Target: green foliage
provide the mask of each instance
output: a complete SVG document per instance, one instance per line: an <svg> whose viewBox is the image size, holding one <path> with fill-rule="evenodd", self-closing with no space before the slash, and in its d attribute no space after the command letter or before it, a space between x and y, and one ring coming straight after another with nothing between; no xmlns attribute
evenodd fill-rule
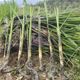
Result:
<svg viewBox="0 0 80 80"><path fill-rule="evenodd" d="M12 8L15 8L16 6L16 12L18 8L15 2L14 3L12 2L5 2L2 4L0 4L0 21L6 16L10 18L10 11L11 13L10 8L10 4Z"/></svg>
<svg viewBox="0 0 80 80"><path fill-rule="evenodd" d="M9 12L10 8L9 4L5 4L7 3L3 4L0 4L0 20L4 17L9 15L9 14L10 10Z"/></svg>

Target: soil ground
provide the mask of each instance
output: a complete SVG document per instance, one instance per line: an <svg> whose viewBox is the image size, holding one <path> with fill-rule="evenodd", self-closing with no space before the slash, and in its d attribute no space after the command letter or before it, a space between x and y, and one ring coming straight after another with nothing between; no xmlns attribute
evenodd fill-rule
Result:
<svg viewBox="0 0 80 80"><path fill-rule="evenodd" d="M39 76L39 80L47 80L46 77L47 79L46 69L48 73L50 65L49 59L49 55L47 54L43 55L43 61L42 59L43 64L43 68L42 72L39 68L39 59L37 53L36 55L32 55L32 67L38 72ZM17 70L13 70L9 72L0 72L0 80L33 80L32 77L32 76L29 70L27 70L28 78L28 79L20 75L18 71ZM17 59L18 61L17 57L18 55L16 51L15 53L11 53L8 66L9 70L10 68L13 69L15 67L17 67ZM20 64L22 65L26 62L27 58L27 53L24 52L21 57ZM3 54L0 54L0 64L3 60ZM58 73L56 78L55 76L55 80L59 80L59 75Z"/></svg>

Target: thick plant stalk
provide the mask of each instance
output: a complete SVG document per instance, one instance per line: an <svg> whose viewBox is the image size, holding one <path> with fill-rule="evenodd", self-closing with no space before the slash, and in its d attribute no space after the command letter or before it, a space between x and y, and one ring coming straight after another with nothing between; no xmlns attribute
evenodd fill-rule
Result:
<svg viewBox="0 0 80 80"><path fill-rule="evenodd" d="M20 41L19 50L18 57L18 61L19 61L21 56L23 47L24 35L24 25L25 27L24 23L25 25L24 21L25 23L24 18L25 8L23 8L23 16L22 29L20 31Z"/></svg>
<svg viewBox="0 0 80 80"><path fill-rule="evenodd" d="M22 52L22 34L20 29L20 41L19 48L18 59L18 63L20 60L20 59Z"/></svg>
<svg viewBox="0 0 80 80"><path fill-rule="evenodd" d="M16 9L15 6L14 6L10 5L10 12L11 24L10 28L9 39L7 52L7 59L9 59L10 53L11 42L13 30L13 26L14 18L13 10L12 12L11 8L14 8L14 11ZM13 1L13 5L14 5L14 0Z"/></svg>
<svg viewBox="0 0 80 80"><path fill-rule="evenodd" d="M46 71L48 71L47 75L46 80L50 80L50 79L54 80L55 72L54 60L54 56L53 52L52 43L50 37L49 25L48 12L46 2L45 0L44 4L46 15L47 24L48 34L48 40L50 53L50 65L49 63L50 69ZM49 75L50 74L52 75Z"/></svg>
<svg viewBox="0 0 80 80"><path fill-rule="evenodd" d="M16 6L14 6L10 5L10 11L11 23L9 36L8 48L7 51L7 56L9 59L10 53L11 42L13 30L13 25L14 17L13 10L12 12L11 7L15 9L14 7ZM14 0L11 1L13 1L13 5L14 5Z"/></svg>
<svg viewBox="0 0 80 80"><path fill-rule="evenodd" d="M11 23L9 24L11 24L10 28L9 39L8 43L7 56L7 60L9 58L10 54L11 41L12 37L13 27L14 15L12 10L11 9L12 6L10 4L10 13Z"/></svg>
<svg viewBox="0 0 80 80"><path fill-rule="evenodd" d="M30 7L30 22L29 33L29 37L28 42L29 40L28 44L29 42L28 47L28 61L30 61L31 57L31 48L32 36L32 7Z"/></svg>
<svg viewBox="0 0 80 80"><path fill-rule="evenodd" d="M59 53L60 63L60 69L61 71L60 78L61 76L60 80L64 80L63 77L63 72L64 74L63 69L64 65L63 60L63 54L62 47L61 34L59 24L59 14L58 7L55 12L56 13L56 17L57 29L58 42Z"/></svg>
<svg viewBox="0 0 80 80"><path fill-rule="evenodd" d="M46 1L44 0L44 4L46 16L47 23L48 35L48 39L50 52L50 57L54 56L53 55L52 42L51 44L50 36L49 25L48 12L47 8Z"/></svg>
<svg viewBox="0 0 80 80"><path fill-rule="evenodd" d="M11 42L13 29L13 21L14 15L11 19L11 23L9 36L8 46L7 53L7 57L6 55L7 59L9 59L10 53Z"/></svg>
<svg viewBox="0 0 80 80"><path fill-rule="evenodd" d="M40 31L41 33L41 25L40 12L40 6L38 9L38 38L39 44L38 49L39 53L39 57L40 69L42 69L42 55L41 42L41 36Z"/></svg>

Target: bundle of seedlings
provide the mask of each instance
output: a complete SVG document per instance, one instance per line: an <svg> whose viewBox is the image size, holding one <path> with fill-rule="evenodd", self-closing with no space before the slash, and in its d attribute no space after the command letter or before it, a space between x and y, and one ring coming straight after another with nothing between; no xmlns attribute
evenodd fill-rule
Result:
<svg viewBox="0 0 80 80"><path fill-rule="evenodd" d="M16 74L18 70L18 73L22 76L23 80L24 80L24 76L27 80L30 75L30 78L28 79L39 80L39 77L43 76L46 79L50 80L50 79L54 80L58 80L58 76L59 78L59 80L68 80L68 78L73 80L73 78L76 80L74 76L72 75L79 76L79 73L75 73L78 72L80 68L79 66L80 61L79 57L80 49L80 14L75 12L73 14L73 11L70 13L65 12L64 14L59 14L59 9L57 8L54 9L55 16L50 16L49 18L49 11L48 11L46 3L44 3L45 12L45 16L41 16L41 9L39 6L38 11L38 16L33 16L33 9L34 8L30 7L29 15L26 15L27 12L26 7L25 0L24 1L24 6L23 8L22 15L19 16L15 9L10 6L10 12L11 10L10 17L8 18L4 18L0 24L0 30L2 29L1 33L0 34L0 53L4 53L4 59L5 59L2 65L0 65L0 71L2 71L4 67L6 67L10 61L9 60L11 56L10 55L15 53L13 52L17 52L18 53L17 58L17 66L19 66L15 69L10 70L12 71L16 70ZM27 56L26 55L27 61L26 59L23 66L23 61L21 62L22 53L25 52ZM38 69L32 64L40 65ZM73 73L74 69L76 71ZM3 71L6 72L8 71ZM47 58L46 56L47 54ZM38 60L37 58L38 56ZM9 70L8 72L10 72ZM27 75L28 73L28 77ZM57 79L56 77L57 75ZM36 56L33 56L34 55ZM32 63L33 61L33 64Z"/></svg>
<svg viewBox="0 0 80 80"><path fill-rule="evenodd" d="M41 18L32 17L32 31L31 29L32 35L31 45L32 47L32 53L37 53L38 51L38 45L42 44L41 45L42 49L43 49L43 53L49 53L49 45L52 45L53 50L50 47L51 54L52 52L52 51L57 54L54 54L58 56L57 58L59 58L58 51L58 38L56 29L56 25L60 26L61 35L62 39L63 53L65 60L64 59L65 64L63 65L67 65L69 68L72 64L71 59L72 61L75 57L76 56L78 57L79 54L78 53L79 49L78 49L80 45L79 42L80 44L79 38L80 40L79 35L80 35L79 24L80 18L78 14L66 13L68 14L63 14L59 16L59 25L57 24L56 19L55 17L49 17L49 21L47 17L47 20L46 21L46 17L39 17ZM11 52L16 51L20 50L19 49L20 35L20 30L22 30L21 25L22 27L22 21L24 16L24 34L23 47L23 51L27 52L28 50L28 37L27 39L29 32L29 27L30 21L29 23L30 17L31 16L26 16L20 15L22 16L14 17L13 22L13 26L12 30L13 28L12 37L12 41L10 46ZM3 32L2 36L0 40L1 40L1 44L4 45L3 47L0 47L1 51L5 50L4 46L5 46L5 42L6 44L6 49L7 47L8 42L6 42L6 33L7 35L10 31L10 27L8 26L10 26L7 22L9 21L6 19L5 18L3 22L2 20L1 27L3 28ZM42 27L38 29L38 25ZM38 34L41 38L39 40ZM39 20L39 25L38 22L38 18ZM39 42L37 41L42 40ZM39 47L40 50L40 45ZM77 53L76 55L74 54ZM49 29L48 27L49 25ZM9 36L8 34L7 36ZM40 29L42 30L39 30Z"/></svg>

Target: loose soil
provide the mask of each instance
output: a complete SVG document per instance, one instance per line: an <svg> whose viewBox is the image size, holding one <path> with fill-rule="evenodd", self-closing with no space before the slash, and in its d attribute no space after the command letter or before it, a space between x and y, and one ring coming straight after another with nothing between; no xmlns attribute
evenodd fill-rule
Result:
<svg viewBox="0 0 80 80"><path fill-rule="evenodd" d="M17 60L18 53L16 51L15 53L11 53L9 60L9 63L7 67L5 68L7 68L7 72L3 71L0 72L0 80L37 80L32 78L34 75L32 75L30 71L27 69L26 68L27 77L28 75L27 79L26 77L21 75L17 69L16 69L13 68L17 67L17 62L18 58ZM32 60L31 63L32 61L32 66L38 74L39 76L39 80L47 80L47 77L51 74L52 74L50 71L50 67L53 65L50 65L49 55L48 54L44 54L43 57L43 61L42 59L43 65L43 70L40 70L39 67L39 59L37 54L33 54L32 56ZM23 65L24 65L27 59L27 53L25 52L24 51L21 57L20 64ZM59 73L58 75L56 70L55 79L56 80L60 80L59 75ZM3 54L0 54L0 63L2 63L3 59ZM22 72L25 72L25 70L22 66ZM13 69L15 70L10 70L11 69ZM57 66L58 68L58 65ZM9 68L9 71L8 70Z"/></svg>

